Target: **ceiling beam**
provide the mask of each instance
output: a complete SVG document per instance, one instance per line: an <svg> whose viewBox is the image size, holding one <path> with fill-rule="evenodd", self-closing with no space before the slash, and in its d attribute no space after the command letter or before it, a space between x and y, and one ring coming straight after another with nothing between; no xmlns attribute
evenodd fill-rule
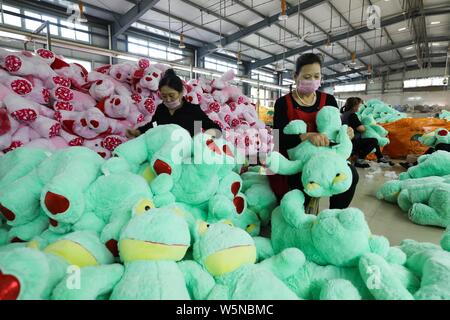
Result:
<svg viewBox="0 0 450 320"><path fill-rule="evenodd" d="M120 17L119 21L115 21L113 28L113 37L116 38L120 36L124 32L134 23L138 21L145 13L153 8L160 0L142 0L130 9L130 10Z"/></svg>
<svg viewBox="0 0 450 320"><path fill-rule="evenodd" d="M357 56L362 57L364 57L369 56L373 54L382 52L386 52L400 48L410 46L414 44L412 40L408 40L408 41L399 42L391 45L388 45L376 48L377 49L372 50L364 51L366 52L357 53ZM429 42L441 42L450 41L450 36L438 36L436 37L431 37L429 38ZM324 62L324 67L327 67L335 64L337 62L330 61L325 63ZM339 63L343 63L351 59L350 57L346 57L342 59L341 59Z"/></svg>
<svg viewBox="0 0 450 320"><path fill-rule="evenodd" d="M387 29L386 28L382 28L382 31L383 29L385 33L392 45L393 43L394 45L394 42ZM397 49L395 50L398 55L400 59L403 59L403 57L399 50ZM369 5L373 5L372 0L368 0ZM406 68L406 63L405 66Z"/></svg>
<svg viewBox="0 0 450 320"><path fill-rule="evenodd" d="M404 64L407 62L411 62L417 59L416 55L412 56L394 61L392 61L374 66L373 65L373 70L378 70L384 67L387 67L398 64ZM327 76L327 79L325 79L325 82L332 82L334 81L330 79L334 79L338 77L347 76L356 73L356 70L352 70L345 72L341 72ZM448 55L445 53L436 53L430 55L430 58L444 58ZM365 68L361 68L363 69L359 69L359 71L366 71L369 69ZM354 78L349 78L350 81Z"/></svg>
<svg viewBox="0 0 450 320"><path fill-rule="evenodd" d="M416 65L412 66L409 66L391 70L391 71L381 73L377 76L389 75L410 71L418 70L422 70L425 68L422 68ZM430 64L430 68L444 68L446 67L446 63L444 62L433 62ZM351 79L352 83L354 81L359 81L364 80L368 77L366 76L360 76ZM335 81L326 82L327 86L330 86L336 83L345 81L348 82L348 80L333 80Z"/></svg>
<svg viewBox="0 0 450 320"><path fill-rule="evenodd" d="M350 27L354 32L355 28L351 23L350 21L346 19L342 13L332 4L330 0L327 1L332 10L336 11L337 15L348 25L346 26ZM362 36L363 35L359 35L359 37L370 50L374 50L373 49L370 45ZM375 54L382 63L386 63L379 54ZM361 59L358 59L362 62L367 66ZM349 48L345 48L347 49L351 51ZM355 41L356 43L356 39L355 37Z"/></svg>
<svg viewBox="0 0 450 320"><path fill-rule="evenodd" d="M328 39L325 39L314 43L312 47L307 46L303 46L298 48L293 49L285 53L281 53L265 59L260 60L256 62L251 65L252 69L256 69L257 68L280 60L286 57L289 57L321 46L327 43ZM365 33L370 31L367 25L354 30L350 32L344 32L331 37L330 36L330 41L333 42L339 41L347 38ZM445 14L450 12L450 5L445 5L440 7L426 8L423 11L423 16L431 16L436 15ZM404 21L405 17L405 13L401 13L381 20L381 27L385 27ZM422 13L417 11L409 12L409 16L418 16Z"/></svg>
<svg viewBox="0 0 450 320"><path fill-rule="evenodd" d="M242 1L239 0L235 0L235 4L236 3L245 9L252 12L253 13L264 19L268 18L267 17ZM297 38L300 36L279 23L274 24L282 30ZM325 55L329 56L329 57L334 60L338 59L332 55L328 53L325 50L317 49ZM304 19L308 20L311 24L320 30L325 33L320 27L311 21L306 17L302 14L301 15ZM283 47L286 49L290 49L292 48L286 46L286 45L281 44L279 45ZM285 60L294 64L295 66L295 61L289 60L290 59L285 59ZM334 72L338 72L337 71L331 68L329 68L329 69ZM290 6L288 3L288 7ZM255 34L259 35L258 33ZM307 41L304 42L308 43Z"/></svg>
<svg viewBox="0 0 450 320"><path fill-rule="evenodd" d="M230 35L223 37L220 40L221 45L224 47L254 33L262 29L270 26L279 20L280 13L277 14L267 17L256 23L246 27ZM307 10L322 4L325 0L306 0L301 6L301 10ZM210 51L217 48L216 44L212 43L204 48L199 53L200 57L207 55ZM286 10L286 15L291 16L298 12L298 5L290 7Z"/></svg>

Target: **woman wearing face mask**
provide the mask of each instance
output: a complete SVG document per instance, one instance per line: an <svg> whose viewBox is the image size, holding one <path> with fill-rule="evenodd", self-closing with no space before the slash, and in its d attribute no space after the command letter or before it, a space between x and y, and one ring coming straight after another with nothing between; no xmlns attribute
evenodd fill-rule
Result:
<svg viewBox="0 0 450 320"><path fill-rule="evenodd" d="M149 123L136 129L131 129L127 130L127 137L136 137L144 133L155 125L176 124L187 130L192 136L197 132L194 132L194 122L201 122L201 127L209 134L216 136L220 130L219 126L210 119L208 117L201 109L199 105L194 105L185 100L183 96L183 91L184 87L182 81L175 73L174 69L168 69L160 81L159 85L159 89L163 102L158 106L154 115Z"/></svg>
<svg viewBox="0 0 450 320"><path fill-rule="evenodd" d="M356 167L365 168L369 168L370 166L365 159L374 149L379 163L388 163L393 166L394 164L385 158L382 153L377 139L373 138L362 138L362 135L366 130L365 126L361 123L357 114L361 105L363 102L361 98L357 97L351 97L347 99L342 111L342 123L346 124L354 130L355 136L352 141L353 145L353 151L357 158L355 164Z"/></svg>
<svg viewBox="0 0 450 320"><path fill-rule="evenodd" d="M296 88L286 95L278 99L275 104L274 119L274 129L278 129L279 135L279 151L287 157L287 151L304 141L308 140L313 144L317 146L329 146L330 142L326 136L317 132L316 123L316 117L318 112L325 106L332 106L338 108L337 100L331 95L318 90L321 84L321 70L322 62L320 57L312 53L301 55L297 60L295 74ZM284 176L275 175L270 178L272 189L279 199L290 190L295 189L303 190L301 183L301 177L298 175ZM350 165L353 175L353 181L350 189L344 193L330 197L330 208L335 209L347 208L351 203L359 177L355 168ZM283 132L284 127L292 120L303 120L307 125L307 133L298 136L292 135L285 135ZM353 138L353 131L350 127L348 131L350 138ZM309 202L309 198L305 193L306 201Z"/></svg>

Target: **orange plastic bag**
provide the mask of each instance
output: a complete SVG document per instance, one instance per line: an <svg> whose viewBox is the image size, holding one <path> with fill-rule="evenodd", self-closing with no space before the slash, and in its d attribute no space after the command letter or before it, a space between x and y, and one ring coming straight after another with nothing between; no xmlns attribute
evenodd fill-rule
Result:
<svg viewBox="0 0 450 320"><path fill-rule="evenodd" d="M405 118L392 123L381 124L385 129L389 131L388 138L390 139L390 143L383 148L383 153L394 159L405 159L409 154L420 155L424 154L429 148L417 141L412 140L412 137L418 134L422 134L430 132L440 128L445 128L450 130L450 122L443 119L429 118Z"/></svg>

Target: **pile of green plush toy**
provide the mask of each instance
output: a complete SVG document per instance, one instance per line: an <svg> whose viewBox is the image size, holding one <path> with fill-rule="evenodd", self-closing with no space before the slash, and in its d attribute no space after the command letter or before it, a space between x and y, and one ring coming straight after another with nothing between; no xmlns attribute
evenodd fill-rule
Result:
<svg viewBox="0 0 450 320"><path fill-rule="evenodd" d="M450 121L450 111L446 110L442 110L440 114L439 113L439 118L442 119L446 119L444 120Z"/></svg>
<svg viewBox="0 0 450 320"><path fill-rule="evenodd" d="M286 194L279 205L269 186L266 167L251 167L244 170L245 159L222 139L201 133L192 138L187 131L175 125L158 126L137 138L119 146L111 159L105 160L92 150L79 146L51 153L37 149L21 148L0 157L0 299L219 299L223 300L274 299L450 299L450 230L442 238L441 246L406 240L398 247L391 247L386 237L372 235L362 212L355 208L322 211L318 216L306 214L304 208L305 196L296 189ZM289 152L290 160L275 152L268 155L266 165L271 171L289 174L301 172L305 192L312 197L330 196L348 190L352 178L346 162L352 147L346 126L342 126L337 108L322 108L317 120L318 130L327 135L334 144L329 147L316 147L305 141ZM306 131L304 122L294 121L284 131L289 134L298 134ZM427 161L430 167L438 167L440 152L421 160L420 167ZM260 227L271 223L271 238L259 237ZM424 177L415 170L407 173L413 177ZM394 193L399 194L406 186L401 184ZM431 197L427 207L432 208Z"/></svg>
<svg viewBox="0 0 450 320"><path fill-rule="evenodd" d="M406 114L400 112L391 107L380 100L376 99L372 99L367 101L364 105L361 106L358 112L358 116L362 119L366 116L372 116L376 123L390 123L407 117Z"/></svg>
<svg viewBox="0 0 450 320"><path fill-rule="evenodd" d="M419 157L418 161L418 165L409 168L407 172L401 173L398 180L388 181L377 191L377 197L393 203L397 203L402 210L408 213L409 219L415 223L423 225L432 225L444 227L450 226L450 153L445 151L437 151L431 154Z"/></svg>

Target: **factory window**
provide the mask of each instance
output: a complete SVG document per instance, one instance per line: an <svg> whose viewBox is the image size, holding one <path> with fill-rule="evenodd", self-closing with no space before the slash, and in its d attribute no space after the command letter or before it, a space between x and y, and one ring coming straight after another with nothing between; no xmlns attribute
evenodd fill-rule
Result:
<svg viewBox="0 0 450 320"><path fill-rule="evenodd" d="M75 29L88 31L89 27L84 25L72 23L64 20L60 20L61 25L65 26L66 27L61 27L61 35L62 37L81 41L88 42L90 41L90 38L89 33L73 30Z"/></svg>
<svg viewBox="0 0 450 320"><path fill-rule="evenodd" d="M277 83L277 79L276 75L271 74L267 72L257 70L253 70L252 73L252 79L262 81L262 82Z"/></svg>
<svg viewBox="0 0 450 320"><path fill-rule="evenodd" d="M52 23L58 24L58 22L57 18L43 15L28 11L24 11L25 16L38 19L42 21L38 21L33 19L29 19L25 18L25 28L29 30L34 31L40 27L42 25L43 21L48 21ZM57 25L50 25L50 34L58 36L59 34ZM46 32L45 28L42 32Z"/></svg>
<svg viewBox="0 0 450 320"><path fill-rule="evenodd" d="M433 86L443 86L445 77L429 77L429 78L409 79L404 81L404 88L428 87Z"/></svg>
<svg viewBox="0 0 450 320"><path fill-rule="evenodd" d="M205 67L206 69L215 70L221 72L226 72L231 69L235 71L236 74L238 74L238 66L236 63L232 63L222 60L206 57L205 60Z"/></svg>
<svg viewBox="0 0 450 320"><path fill-rule="evenodd" d="M2 20L1 22L7 24L12 25L17 27L21 27L22 26L21 19L19 16L17 16L5 13L3 11L7 11L12 12L18 14L20 14L20 10L21 9L6 5L2 5Z"/></svg>
<svg viewBox="0 0 450 320"><path fill-rule="evenodd" d="M366 84L364 83L359 83L361 84L356 84L340 85L336 85L334 89L335 94L336 93L345 92L361 92L366 90Z"/></svg>
<svg viewBox="0 0 450 320"><path fill-rule="evenodd" d="M183 51L178 49L159 44L142 39L132 37L128 37L128 51L139 55L146 56L157 59L169 61L180 60L184 58Z"/></svg>

